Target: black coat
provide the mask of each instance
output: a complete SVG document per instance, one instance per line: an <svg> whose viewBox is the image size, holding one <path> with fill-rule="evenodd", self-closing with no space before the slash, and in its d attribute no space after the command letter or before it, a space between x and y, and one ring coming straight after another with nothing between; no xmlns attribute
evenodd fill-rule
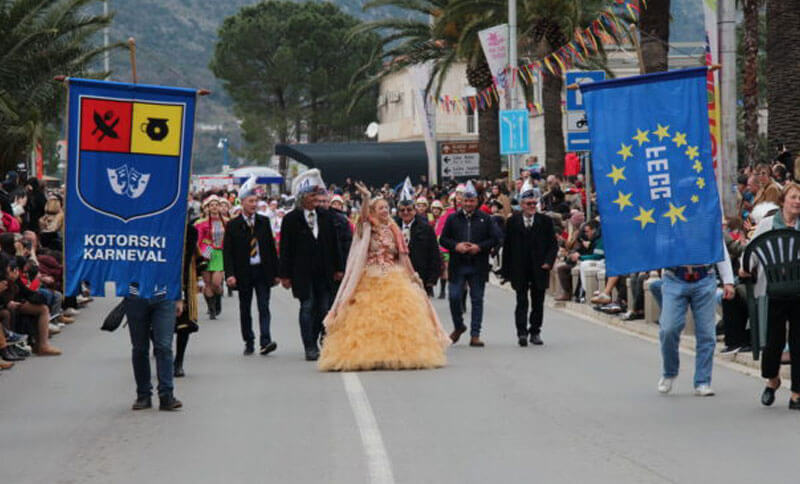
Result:
<svg viewBox="0 0 800 484"><path fill-rule="evenodd" d="M249 283L251 275L250 262L250 244L251 236L250 229L243 215L241 215L227 222L223 243L224 267L226 278L232 276L237 279L237 283ZM254 230L258 243L261 262L260 266L264 273L265 278L269 283L277 276L278 262L276 247L268 217L256 214Z"/></svg>
<svg viewBox="0 0 800 484"><path fill-rule="evenodd" d="M340 253L342 260L342 267L346 267L346 263L352 242L353 232L347 216L342 212L332 208L329 211L335 231Z"/></svg>
<svg viewBox="0 0 800 484"><path fill-rule="evenodd" d="M332 291L334 274L344 270L343 258L340 251L331 214L324 210L316 209L318 230L318 238L314 239L312 232L305 218L304 210L298 207L288 213L283 219L281 229L279 276L291 280L293 296L301 301L310 298L315 260L322 265L321 269L323 273L321 281Z"/></svg>
<svg viewBox="0 0 800 484"><path fill-rule="evenodd" d="M416 215L410 230L409 247L409 256L413 267L426 286L434 286L436 283L441 273L441 254L435 232L424 217ZM403 224L402 220L397 216L396 221L397 225L402 228Z"/></svg>
<svg viewBox="0 0 800 484"><path fill-rule="evenodd" d="M448 271L450 278L462 266L475 266L484 279L488 281L489 263L488 259L490 250L498 245L502 237L500 230L488 214L480 210L476 209L469 220L461 209L448 217L443 228L439 241L440 245L450 252ZM481 250L477 255L463 254L455 252L455 247L460 242L471 242L478 245Z"/></svg>
<svg viewBox="0 0 800 484"><path fill-rule="evenodd" d="M522 213L514 213L508 220L502 255L502 262L500 276L509 281L515 290L524 289L527 282L532 281L538 289L547 289L549 285L549 271L542 269L541 265L548 264L552 269L558 250L558 246L552 219L544 214L538 213L534 214L534 222L532 228L526 230Z"/></svg>

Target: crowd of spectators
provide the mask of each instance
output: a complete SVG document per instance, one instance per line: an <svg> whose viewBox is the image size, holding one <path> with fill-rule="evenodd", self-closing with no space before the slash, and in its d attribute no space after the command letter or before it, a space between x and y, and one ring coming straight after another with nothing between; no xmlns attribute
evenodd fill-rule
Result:
<svg viewBox="0 0 800 484"><path fill-rule="evenodd" d="M64 276L64 262L62 245L64 224L63 203L63 192L59 189L48 190L35 179L9 170L0 186L0 208L2 215L0 222L0 342L0 369L7 370L34 354L42 356L59 356L61 352L50 339L61 332L65 325L72 324L79 313L79 308L90 302L88 287L84 287L78 297L64 297L62 291Z"/></svg>

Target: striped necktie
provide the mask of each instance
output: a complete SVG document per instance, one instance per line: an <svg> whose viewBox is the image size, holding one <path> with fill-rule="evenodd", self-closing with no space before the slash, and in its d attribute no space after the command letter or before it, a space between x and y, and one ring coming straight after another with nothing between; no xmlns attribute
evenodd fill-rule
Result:
<svg viewBox="0 0 800 484"><path fill-rule="evenodd" d="M251 237L250 242L250 258L255 258L258 253L258 246L257 239L254 232L254 225L255 221L253 217L252 221L248 221L248 223L250 230Z"/></svg>

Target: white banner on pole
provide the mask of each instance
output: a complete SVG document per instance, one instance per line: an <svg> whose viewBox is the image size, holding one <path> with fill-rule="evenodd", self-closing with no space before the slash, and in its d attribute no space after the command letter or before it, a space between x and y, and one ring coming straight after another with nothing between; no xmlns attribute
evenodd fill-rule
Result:
<svg viewBox="0 0 800 484"><path fill-rule="evenodd" d="M432 72L432 66L430 62L421 64L417 64L410 67L410 74L412 79L415 104L424 138L428 163L428 183L432 185L438 183L436 139L435 125L436 127L435 110L427 99L426 92L426 88L430 80Z"/></svg>
<svg viewBox="0 0 800 484"><path fill-rule="evenodd" d="M480 41L492 75L497 83L503 87L505 84L505 75L504 71L508 64L508 24L501 24L478 32Z"/></svg>

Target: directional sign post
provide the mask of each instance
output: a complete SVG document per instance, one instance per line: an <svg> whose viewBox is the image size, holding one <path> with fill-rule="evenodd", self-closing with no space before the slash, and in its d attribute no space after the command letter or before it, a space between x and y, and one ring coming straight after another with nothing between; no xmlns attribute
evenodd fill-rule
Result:
<svg viewBox="0 0 800 484"><path fill-rule="evenodd" d="M589 151L590 145L588 129L583 102L583 98L580 89L568 89L567 92L566 102L568 126L567 131L567 151ZM605 80L605 71L574 71L566 73L566 85L579 84Z"/></svg>
<svg viewBox="0 0 800 484"><path fill-rule="evenodd" d="M526 154L530 152L529 133L529 124L528 111L524 109L516 110L501 110L499 113L500 135L500 155Z"/></svg>

